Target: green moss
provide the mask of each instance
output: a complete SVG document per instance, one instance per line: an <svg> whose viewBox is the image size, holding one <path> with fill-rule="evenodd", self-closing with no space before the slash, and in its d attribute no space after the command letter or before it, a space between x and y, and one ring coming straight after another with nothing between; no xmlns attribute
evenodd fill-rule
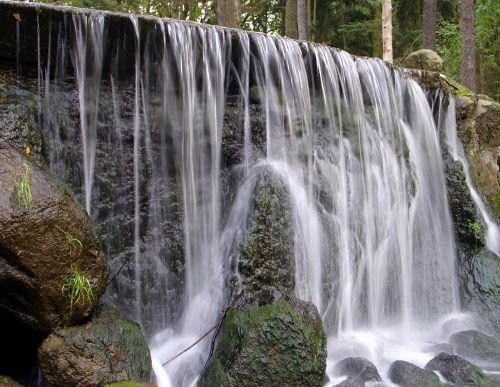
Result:
<svg viewBox="0 0 500 387"><path fill-rule="evenodd" d="M23 203L27 210L31 207L32 199L30 180L29 178L30 170L27 164L23 162L23 169L21 177L18 181L15 182L16 190L16 194L19 207L20 207Z"/></svg>
<svg viewBox="0 0 500 387"><path fill-rule="evenodd" d="M477 223L469 223L468 226L469 230L473 233L474 237L479 240L481 239L481 228L479 224Z"/></svg>
<svg viewBox="0 0 500 387"><path fill-rule="evenodd" d="M228 310L223 327L223 332L215 355L206 372L201 379L200 386L231 386L290 385L298 385L321 386L323 381L326 355L326 338L319 318L308 317L308 312L301 303L292 304L286 300L259 306L251 305L242 310Z"/></svg>

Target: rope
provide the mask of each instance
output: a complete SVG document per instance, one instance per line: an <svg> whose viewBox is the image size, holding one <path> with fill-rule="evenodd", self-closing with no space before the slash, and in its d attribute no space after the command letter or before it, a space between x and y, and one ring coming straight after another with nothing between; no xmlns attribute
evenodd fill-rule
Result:
<svg viewBox="0 0 500 387"><path fill-rule="evenodd" d="M192 344L180 352L178 353L167 361L163 363L162 362L162 366L165 366L183 354L188 351L200 342L206 337L215 329L220 327L229 309L229 308L230 307L226 308L223 314L221 319L217 321L217 323L213 326ZM217 329L217 334L219 330L220 329Z"/></svg>

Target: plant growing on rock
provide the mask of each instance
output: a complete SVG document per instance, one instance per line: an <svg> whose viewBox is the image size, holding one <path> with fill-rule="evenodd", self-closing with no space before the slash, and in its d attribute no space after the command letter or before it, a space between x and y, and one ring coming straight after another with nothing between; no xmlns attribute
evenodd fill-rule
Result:
<svg viewBox="0 0 500 387"><path fill-rule="evenodd" d="M72 234L58 226L55 227L65 236L68 249L71 261L74 257L75 252L79 255L83 249L83 245L81 241Z"/></svg>
<svg viewBox="0 0 500 387"><path fill-rule="evenodd" d="M27 210L31 207L32 199L29 177L30 170L27 164L23 163L23 171L20 180L15 182L18 204L20 207L23 203L25 206Z"/></svg>
<svg viewBox="0 0 500 387"><path fill-rule="evenodd" d="M83 304L87 300L92 301L94 297L91 283L87 277L80 273L76 264L72 264L71 267L70 273L65 283L62 288L62 293L66 295L69 299L70 303L70 313L72 312L73 308L80 300Z"/></svg>
<svg viewBox="0 0 500 387"><path fill-rule="evenodd" d="M472 222L468 224L468 227L470 231L471 231L476 239L479 240L481 239L481 228L479 224L477 223L472 223Z"/></svg>

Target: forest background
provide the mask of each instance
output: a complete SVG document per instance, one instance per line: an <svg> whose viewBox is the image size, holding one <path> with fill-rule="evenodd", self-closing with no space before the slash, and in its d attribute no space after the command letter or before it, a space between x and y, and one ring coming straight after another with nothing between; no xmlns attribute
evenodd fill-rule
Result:
<svg viewBox="0 0 500 387"><path fill-rule="evenodd" d="M355 55L375 57L382 57L382 24L383 4L392 11L392 41L394 60L396 65L410 53L421 48L428 48L437 52L444 61L443 72L477 92L485 94L500 101L500 0L391 0L302 0L202 0L66 0L58 3L72 6L159 16L239 28L312 41L343 49ZM55 1L41 0L50 3Z"/></svg>

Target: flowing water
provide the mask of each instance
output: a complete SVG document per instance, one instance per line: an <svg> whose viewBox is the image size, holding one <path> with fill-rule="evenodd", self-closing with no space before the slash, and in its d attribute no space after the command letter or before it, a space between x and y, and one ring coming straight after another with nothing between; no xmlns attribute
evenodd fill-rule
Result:
<svg viewBox="0 0 500 387"><path fill-rule="evenodd" d="M118 32L108 29L108 14L93 12L68 15L49 29L47 52L37 53L47 59L39 69L40 119L51 169L72 186L97 226L114 273L119 272L106 293L106 300L140 323L152 349L154 371L161 386L193 386L207 358L209 339L165 366L161 365L196 340L215 323L230 299L229 278L237 277L238 252L247 230L256 183L265 172L281 183L288 193L293 227L293 258L297 296L317 305L329 338L328 373L334 383L333 363L346 356L364 356L375 362L385 380L388 367L393 360L409 360L422 367L433 355L425 351L430 342L439 342L447 337L441 325L449 319L467 320L458 307L454 233L447 200L438 133L425 92L401 71L388 68L381 60L354 57L326 46L169 20L127 18ZM457 144L452 104L446 114L449 144ZM495 242L494 229L480 200L476 200L488 229L488 246ZM459 150L453 156L466 162Z"/></svg>

